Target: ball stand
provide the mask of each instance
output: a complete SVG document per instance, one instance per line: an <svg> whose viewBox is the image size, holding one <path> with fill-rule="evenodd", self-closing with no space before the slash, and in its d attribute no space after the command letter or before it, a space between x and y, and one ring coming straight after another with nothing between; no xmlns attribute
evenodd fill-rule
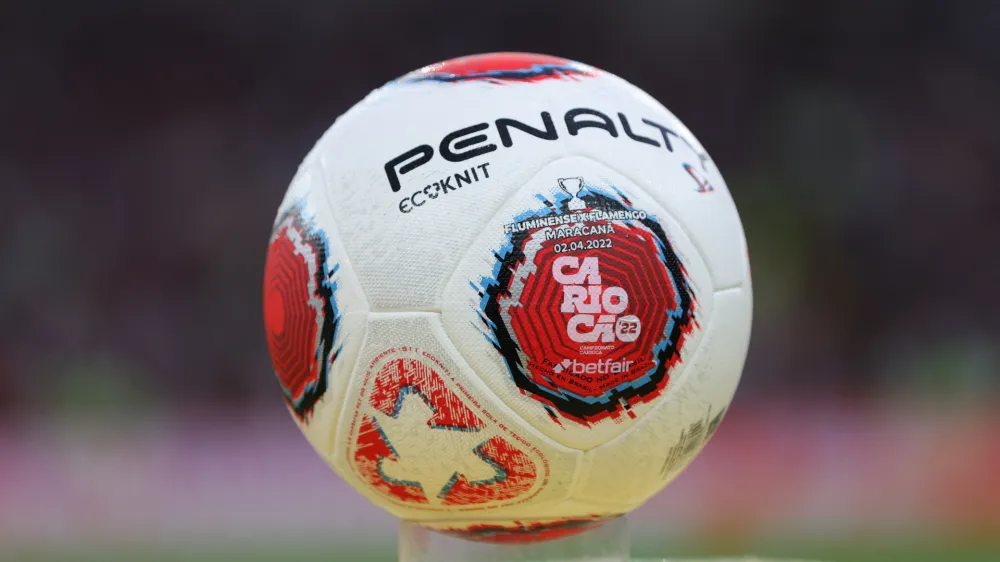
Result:
<svg viewBox="0 0 1000 562"><path fill-rule="evenodd" d="M630 536L627 517L621 516L580 534L547 542L523 544L497 544L468 541L444 535L404 521L399 528L399 562L631 562L807 562L787 560L770 561L751 556L727 559L677 560L671 559L632 561L630 557Z"/></svg>
<svg viewBox="0 0 1000 562"><path fill-rule="evenodd" d="M469 541L448 536L405 521L400 525L398 539L399 562L604 562L630 562L630 538L627 519L622 516L610 520L599 526L576 535L550 541L524 544L498 544Z"/></svg>

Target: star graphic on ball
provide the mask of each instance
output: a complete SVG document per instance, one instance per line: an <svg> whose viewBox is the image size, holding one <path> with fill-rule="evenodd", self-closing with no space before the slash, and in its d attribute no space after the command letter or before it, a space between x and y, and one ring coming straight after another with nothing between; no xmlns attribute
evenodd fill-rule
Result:
<svg viewBox="0 0 1000 562"><path fill-rule="evenodd" d="M497 480L503 473L479 456L476 451L489 437L482 434L479 428L461 428L438 427L429 423L435 411L417 394L411 392L403 395L399 409L395 416L379 416L375 421L396 459L382 458L380 464L380 472L389 480L410 485L419 485L430 503L440 504L459 477L463 476L471 482Z"/></svg>

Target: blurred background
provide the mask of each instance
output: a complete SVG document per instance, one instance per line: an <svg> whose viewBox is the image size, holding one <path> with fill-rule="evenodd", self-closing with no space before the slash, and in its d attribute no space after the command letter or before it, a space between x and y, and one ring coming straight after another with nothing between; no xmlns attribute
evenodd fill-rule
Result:
<svg viewBox="0 0 1000 562"><path fill-rule="evenodd" d="M580 60L622 76L665 102L699 137L722 169L743 216L752 255L756 297L754 336L742 385L722 429L688 471L632 517L637 553L666 555L747 553L806 556L844 561L1000 561L1000 184L1000 2L895 0L810 3L793 0L556 2L510 0L478 6L452 0L274 1L161 0L41 1L0 4L0 434L0 560L390 560L396 521L348 489L311 450L289 418L270 370L260 312L264 252L275 210L301 157L334 119L373 88L420 65L493 49L538 51Z"/></svg>

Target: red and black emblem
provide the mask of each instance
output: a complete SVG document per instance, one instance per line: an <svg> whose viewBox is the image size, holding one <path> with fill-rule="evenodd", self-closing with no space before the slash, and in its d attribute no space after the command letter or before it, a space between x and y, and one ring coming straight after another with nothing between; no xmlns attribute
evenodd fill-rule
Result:
<svg viewBox="0 0 1000 562"><path fill-rule="evenodd" d="M265 267L264 292L264 318L267 341L275 373L287 403L298 419L304 420L327 389L329 370L340 349L334 349L340 319L335 298L337 284L332 278L338 266L328 266L328 243L324 234L301 214L301 206L297 205L277 218L271 237Z"/></svg>
<svg viewBox="0 0 1000 562"><path fill-rule="evenodd" d="M483 81L495 84L501 84L513 82L535 82L551 79L575 79L597 75L597 70L582 64L558 57L538 54L504 52L467 56L433 64L403 76L398 82L404 83L421 82L434 82L451 83L475 81Z"/></svg>
<svg viewBox="0 0 1000 562"><path fill-rule="evenodd" d="M370 379L366 377L362 395L371 409L359 404L355 423L360 422L354 456L356 470L372 489L398 502L441 510L517 500L531 492L539 475L539 468L531 457L502 435L489 431L490 425L474 412L446 383L442 375L418 359L396 358L388 362ZM406 427L406 439L394 439L386 425L398 419L408 400L427 406L430 417L419 427ZM455 467L478 468L475 478ZM448 446L436 450L435 444ZM410 446L409 452L402 449L403 445Z"/></svg>
<svg viewBox="0 0 1000 562"><path fill-rule="evenodd" d="M621 191L586 184L582 178L560 178L560 191L540 209L526 211L504 227L508 242L496 252L497 263L492 276L480 280L480 311L487 337L503 357L515 384L525 393L542 402L555 420L553 408L573 420L585 424L631 412L632 405L655 398L666 388L673 366L680 361L680 350L695 325L696 300L685 269L658 220L632 204Z"/></svg>
<svg viewBox="0 0 1000 562"><path fill-rule="evenodd" d="M601 526L606 522L607 518L594 516L587 518L578 518L536 522L513 521L512 524L482 524L474 525L464 528L446 528L434 529L439 532L467 540L478 542L501 544L523 544L547 541L563 538L579 534Z"/></svg>

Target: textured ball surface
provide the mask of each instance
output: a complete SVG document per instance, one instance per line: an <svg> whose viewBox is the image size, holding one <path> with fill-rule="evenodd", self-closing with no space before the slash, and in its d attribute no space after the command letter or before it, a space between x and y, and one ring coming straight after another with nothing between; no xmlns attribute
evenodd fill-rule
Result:
<svg viewBox="0 0 1000 562"><path fill-rule="evenodd" d="M561 537L599 525L602 519L632 510L665 486L693 459L720 423L737 387L750 336L752 297L747 249L740 220L723 178L705 150L677 118L643 91L602 70L556 57L518 53L497 53L456 59L426 67L382 86L338 119L305 158L279 208L265 264L264 313L268 344L279 384L296 422L319 454L356 490L397 516L472 540L515 542Z"/></svg>

